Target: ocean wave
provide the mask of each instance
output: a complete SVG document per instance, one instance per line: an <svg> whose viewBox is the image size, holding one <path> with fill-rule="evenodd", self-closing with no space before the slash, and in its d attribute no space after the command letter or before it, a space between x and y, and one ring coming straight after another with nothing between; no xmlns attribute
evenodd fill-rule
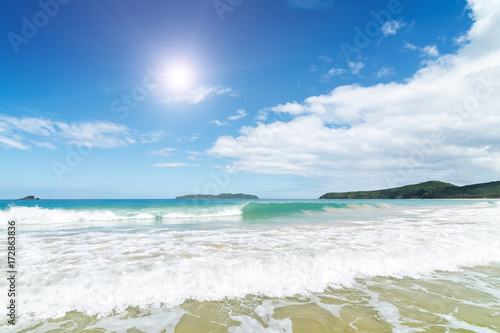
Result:
<svg viewBox="0 0 500 333"><path fill-rule="evenodd" d="M251 202L243 207L243 217L263 217L282 216L305 213L309 215L314 214L318 214L328 212L338 212L358 210L381 209L391 208L393 205L380 203L364 203L360 204L344 203L309 202Z"/></svg>
<svg viewBox="0 0 500 333"><path fill-rule="evenodd" d="M58 224L70 222L79 222L94 221L92 222L107 221L142 220L159 220L201 218L213 218L220 217L237 216L242 214L241 207L235 206L224 207L194 208L187 209L177 208L130 209L103 208L99 209L69 209L33 207L27 207L13 206L6 210L0 211L0 219L13 219L19 222L23 225L38 224Z"/></svg>
<svg viewBox="0 0 500 333"><path fill-rule="evenodd" d="M272 217L289 216L295 214L315 214L333 212L348 210L387 209L393 206L379 203L367 204L330 203L316 202L248 202L241 204L218 204L206 206L173 206L138 208L122 208L116 207L71 209L16 206L11 206L5 210L0 210L0 219L14 219L25 225L36 224L50 225L70 222L103 221L148 220L162 221L167 222L176 219L209 219L227 217L240 217L254 219Z"/></svg>

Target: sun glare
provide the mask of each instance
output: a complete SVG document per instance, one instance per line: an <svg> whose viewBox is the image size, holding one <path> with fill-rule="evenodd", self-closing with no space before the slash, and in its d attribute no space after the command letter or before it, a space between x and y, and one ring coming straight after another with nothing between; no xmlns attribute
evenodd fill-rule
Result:
<svg viewBox="0 0 500 333"><path fill-rule="evenodd" d="M195 79L195 73L192 67L188 63L177 62L170 65L166 73L166 80L167 88L172 91L177 92L182 92L187 90L191 88L194 83Z"/></svg>

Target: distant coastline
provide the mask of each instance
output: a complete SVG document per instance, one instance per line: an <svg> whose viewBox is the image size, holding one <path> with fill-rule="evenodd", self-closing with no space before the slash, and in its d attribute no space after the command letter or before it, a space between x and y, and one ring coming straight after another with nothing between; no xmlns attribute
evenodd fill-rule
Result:
<svg viewBox="0 0 500 333"><path fill-rule="evenodd" d="M32 196L27 196L23 198L17 200L39 200L41 199L37 197L30 195Z"/></svg>
<svg viewBox="0 0 500 333"><path fill-rule="evenodd" d="M257 196L253 195L238 193L239 194L223 193L218 195L202 194L193 194L181 196L176 197L176 199L259 199Z"/></svg>
<svg viewBox="0 0 500 333"><path fill-rule="evenodd" d="M459 186L449 183L437 181L430 181L422 183L393 188L371 191L339 192L331 192L323 195L318 199L500 199L500 181L496 181L490 182L463 186Z"/></svg>

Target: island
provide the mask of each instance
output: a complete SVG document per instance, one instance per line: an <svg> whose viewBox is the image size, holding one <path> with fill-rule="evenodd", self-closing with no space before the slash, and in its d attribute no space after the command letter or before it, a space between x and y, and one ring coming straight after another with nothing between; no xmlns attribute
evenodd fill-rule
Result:
<svg viewBox="0 0 500 333"><path fill-rule="evenodd" d="M17 200L40 200L40 198L35 198L37 197L30 195L32 196L27 196L23 198Z"/></svg>
<svg viewBox="0 0 500 333"><path fill-rule="evenodd" d="M393 188L371 191L366 191L327 193L321 196L319 199L472 199L495 198L500 198L500 181L496 181L490 182L463 186L459 186L449 183L437 181L428 181L422 183Z"/></svg>
<svg viewBox="0 0 500 333"><path fill-rule="evenodd" d="M253 195L238 193L239 194L223 193L218 195L202 194L194 194L176 197L176 199L259 199L257 196Z"/></svg>

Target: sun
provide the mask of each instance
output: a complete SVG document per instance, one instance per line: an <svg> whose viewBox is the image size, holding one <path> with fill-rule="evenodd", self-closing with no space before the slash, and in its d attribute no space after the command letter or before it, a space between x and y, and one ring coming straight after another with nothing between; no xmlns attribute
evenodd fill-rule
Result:
<svg viewBox="0 0 500 333"><path fill-rule="evenodd" d="M166 80L166 85L169 91L180 93L189 90L193 86L196 77L194 68L191 64L184 62L174 62L169 65L165 74Z"/></svg>

